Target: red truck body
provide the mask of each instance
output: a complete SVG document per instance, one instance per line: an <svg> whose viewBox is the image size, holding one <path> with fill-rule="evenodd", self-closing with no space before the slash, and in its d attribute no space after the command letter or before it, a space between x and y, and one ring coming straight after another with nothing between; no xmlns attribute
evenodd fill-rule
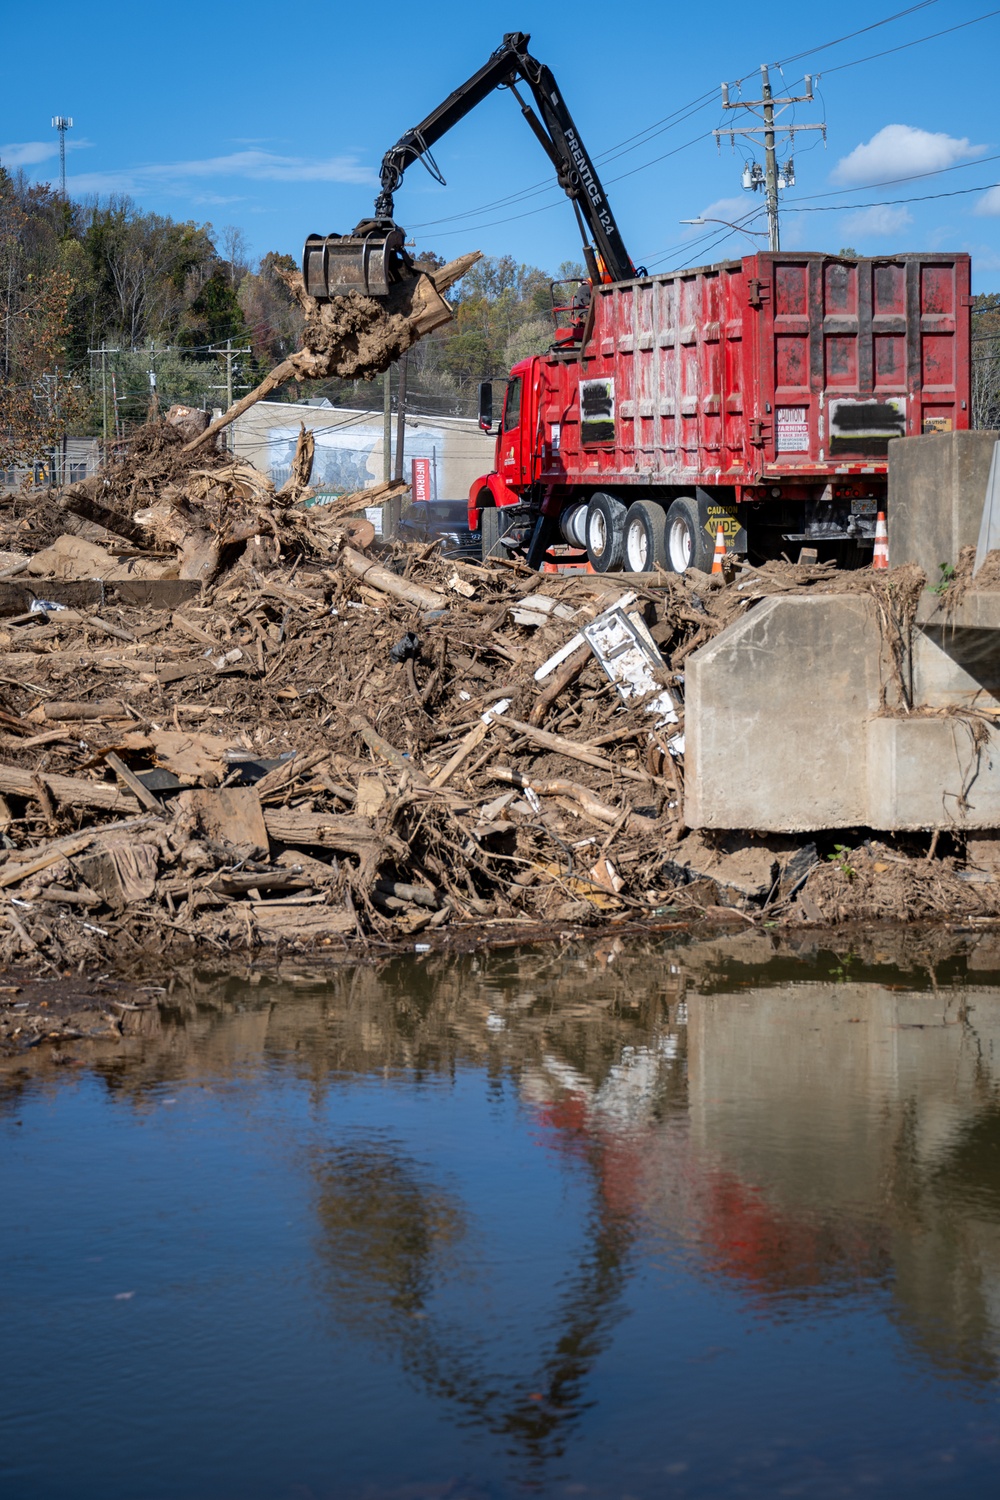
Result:
<svg viewBox="0 0 1000 1500"><path fill-rule="evenodd" d="M854 259L816 253L771 253L592 289L592 302L548 353L518 363L508 382L493 471L470 489L470 525L477 529L486 506L518 506L525 537L583 541L566 523L565 513L601 493L627 506L641 497L665 509L678 497L691 497L711 539L720 521L731 546L775 556L789 539L866 545L874 533L874 512L885 508L888 442L898 437L970 426L970 260L966 254L916 254Z"/></svg>

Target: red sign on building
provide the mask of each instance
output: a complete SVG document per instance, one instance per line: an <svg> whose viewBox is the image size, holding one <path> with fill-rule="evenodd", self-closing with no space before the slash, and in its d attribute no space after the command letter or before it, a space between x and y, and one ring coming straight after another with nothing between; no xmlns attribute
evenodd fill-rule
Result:
<svg viewBox="0 0 1000 1500"><path fill-rule="evenodd" d="M429 458L413 458L412 462L412 498L414 502L429 502L431 498L431 462Z"/></svg>

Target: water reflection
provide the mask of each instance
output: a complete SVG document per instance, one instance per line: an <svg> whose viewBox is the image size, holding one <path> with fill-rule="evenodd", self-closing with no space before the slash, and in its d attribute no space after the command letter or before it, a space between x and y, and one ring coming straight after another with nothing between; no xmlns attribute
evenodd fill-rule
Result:
<svg viewBox="0 0 1000 1500"><path fill-rule="evenodd" d="M867 1307L885 1313L905 1343L907 1360L975 1396L995 1386L1000 1355L1000 976L983 950L939 936L937 951L890 950L882 938L845 957L806 946L796 953L755 935L679 947L656 941L405 961L335 972L178 976L160 1009L135 1017L121 1043L72 1048L3 1065L0 1107L15 1116L33 1096L83 1074L98 1077L119 1107L142 1114L168 1089L294 1081L308 1102L307 1118L267 1122L288 1170L302 1179L313 1214L314 1280L326 1324L381 1352L460 1427L489 1433L517 1458L520 1479L540 1483L548 1465L565 1457L600 1394L596 1374L644 1280L653 1297L674 1269L731 1298L754 1318L788 1325ZM532 1161L498 1145L424 1139L398 1116L401 1097L451 1098L464 1087L514 1107L528 1128L525 1147L566 1185L566 1208L544 1224L553 1249L528 1265L511 1248L533 1226L523 1220ZM384 1088L384 1123L340 1119L331 1102L357 1086Z"/></svg>

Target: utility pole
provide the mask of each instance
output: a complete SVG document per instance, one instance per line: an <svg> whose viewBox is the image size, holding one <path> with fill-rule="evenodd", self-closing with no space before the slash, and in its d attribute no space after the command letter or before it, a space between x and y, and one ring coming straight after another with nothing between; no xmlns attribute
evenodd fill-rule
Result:
<svg viewBox="0 0 1000 1500"><path fill-rule="evenodd" d="M723 109L747 109L763 122L759 125L717 129L713 132L719 144L723 136L728 136L733 147L737 134L754 141L756 137L763 137L765 164L763 170L758 162L746 162L741 185L753 191L764 189L767 207L769 250L780 251L779 212L779 190L795 184L793 160L791 154L782 168L778 166L776 135L787 135L790 147L797 132L807 130L821 130L826 140L826 124L779 124L776 117L796 103L814 103L813 88L813 75L805 75L806 93L800 96L774 96L770 82L768 65L761 65L761 98L757 100L730 100L728 83L721 84Z"/></svg>
<svg viewBox="0 0 1000 1500"><path fill-rule="evenodd" d="M765 125L764 135L765 155L765 183L769 236L769 250L780 251L780 241L778 215L778 176L775 146L774 113L774 103L767 65L761 65L763 113Z"/></svg>
<svg viewBox="0 0 1000 1500"><path fill-rule="evenodd" d="M213 390L225 390L226 396L226 410L230 410L233 404L234 386L234 359L239 356L253 352L248 347L233 349L231 336L226 341L225 349L218 347L212 347L209 352L215 354L219 354L225 357L226 362L225 385L209 387ZM245 385L239 389L249 389Z"/></svg>
<svg viewBox="0 0 1000 1500"><path fill-rule="evenodd" d="M60 188L62 199L66 200L66 131L74 126L72 117L58 115L52 118L52 127L58 130L59 134L60 154Z"/></svg>
<svg viewBox="0 0 1000 1500"><path fill-rule="evenodd" d="M397 397L396 446L394 466L394 480L402 482L404 465L405 423L407 384L407 369L408 355L406 351L400 357Z"/></svg>
<svg viewBox="0 0 1000 1500"><path fill-rule="evenodd" d="M405 427L408 353L404 351L400 358L397 397L396 446L394 459L393 478L399 484L403 479L405 442ZM398 533L402 510L402 497L398 495L389 500L385 508L386 530L389 538L395 537Z"/></svg>
<svg viewBox="0 0 1000 1500"><path fill-rule="evenodd" d="M116 354L120 352L119 348L109 349L102 343L101 349L94 349L88 348L88 355L99 354L101 359L102 422L103 434L103 442L106 449L108 441L108 425L107 382L106 358L107 354ZM116 436L117 434L117 404L116 406Z"/></svg>
<svg viewBox="0 0 1000 1500"><path fill-rule="evenodd" d="M392 457L391 453L392 439L391 406L391 367L385 370L383 380L383 482L388 483L392 476Z"/></svg>

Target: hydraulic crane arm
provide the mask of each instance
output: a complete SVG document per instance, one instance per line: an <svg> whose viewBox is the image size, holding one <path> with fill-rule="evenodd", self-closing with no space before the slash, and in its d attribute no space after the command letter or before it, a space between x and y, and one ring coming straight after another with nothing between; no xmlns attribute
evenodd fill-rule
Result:
<svg viewBox="0 0 1000 1500"><path fill-rule="evenodd" d="M573 203L582 233L588 272L593 281L617 282L638 274L626 249L598 175L549 68L528 54L529 35L509 32L490 60L388 151L383 158L380 175L381 185L373 219L360 222L351 236L309 236L303 261L307 285L314 296L328 296L349 290L363 290L371 295L385 295L391 282L401 280L406 262L402 232L394 222L394 196L409 165L420 158L439 179L431 148L497 87L508 87L515 96L525 118L555 167L558 182ZM518 94L517 83L524 81L533 95L535 109Z"/></svg>

